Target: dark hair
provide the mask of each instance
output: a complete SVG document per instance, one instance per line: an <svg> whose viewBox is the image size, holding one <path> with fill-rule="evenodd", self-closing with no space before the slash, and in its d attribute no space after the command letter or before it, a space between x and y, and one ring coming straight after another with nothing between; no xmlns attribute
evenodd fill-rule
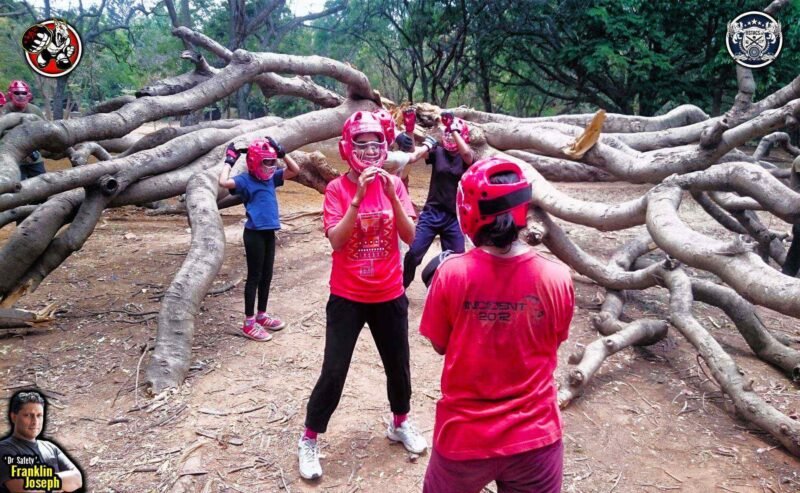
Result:
<svg viewBox="0 0 800 493"><path fill-rule="evenodd" d="M475 236L474 240L475 246L492 246L500 248L507 247L517 239L520 228L516 226L511 213L507 212L496 216L493 223L482 227L480 229ZM507 184L516 183L520 181L516 173L508 171L492 175L489 179L490 183L495 184Z"/></svg>
<svg viewBox="0 0 800 493"><path fill-rule="evenodd" d="M45 404L45 400L37 391L22 391L14 395L11 400L10 407L10 413L18 414L24 404L32 403L41 404L44 408Z"/></svg>

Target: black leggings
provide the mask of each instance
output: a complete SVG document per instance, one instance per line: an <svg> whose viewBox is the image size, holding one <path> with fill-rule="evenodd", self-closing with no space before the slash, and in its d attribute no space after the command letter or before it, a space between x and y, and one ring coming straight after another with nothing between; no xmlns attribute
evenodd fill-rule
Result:
<svg viewBox="0 0 800 493"><path fill-rule="evenodd" d="M275 253L275 230L253 230L245 228L243 235L247 265L247 278L244 291L245 309L245 315L250 318L255 314L254 310L256 291L258 292L258 311L266 311L273 272Z"/></svg>
<svg viewBox="0 0 800 493"><path fill-rule="evenodd" d="M404 294L394 300L378 303L361 303L350 300L331 294L326 309L327 318L324 357L321 373L307 405L306 427L318 433L326 432L328 423L340 400L356 343L364 324L368 325L382 361L387 380L387 392L392 413L400 415L409 413L410 408L411 386L408 333L408 299Z"/></svg>

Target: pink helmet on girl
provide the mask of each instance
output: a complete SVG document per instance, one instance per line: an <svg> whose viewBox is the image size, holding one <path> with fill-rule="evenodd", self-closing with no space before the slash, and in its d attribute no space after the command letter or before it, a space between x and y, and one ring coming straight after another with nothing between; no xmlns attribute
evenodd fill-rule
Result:
<svg viewBox="0 0 800 493"><path fill-rule="evenodd" d="M387 156L388 146L384 128L377 116L370 112L358 111L349 117L344 124L341 139L339 143L339 151L341 156L356 172L361 173L369 166L382 167ZM378 136L379 154L375 157L367 158L366 153L354 139L358 136L367 133L373 133Z"/></svg>
<svg viewBox="0 0 800 493"><path fill-rule="evenodd" d="M481 228L494 222L495 218L504 213L510 213L517 227L525 227L527 220L527 213L532 194L531 186L527 181L518 165L504 159L494 157L480 160L468 168L459 182L456 199L456 208L459 225L464 233L473 241ZM490 182L491 177L506 172L516 173L518 182L502 184Z"/></svg>
<svg viewBox="0 0 800 493"><path fill-rule="evenodd" d="M263 181L269 180L274 174L277 168L275 164L278 157L277 152L271 145L267 139L261 138L257 138L251 143L247 149L246 162L249 173L256 178ZM261 164L265 161L272 161L272 165L266 167Z"/></svg>
<svg viewBox="0 0 800 493"><path fill-rule="evenodd" d="M14 106L23 110L32 99L32 95L30 87L27 83L21 80L14 80L9 84L8 91L8 97Z"/></svg>
<svg viewBox="0 0 800 493"><path fill-rule="evenodd" d="M442 144L446 151L454 152L458 150L458 147L451 133L453 133L458 132L461 136L465 143L470 144L470 138L469 129L465 121L459 118L454 118L450 127L453 132L443 132Z"/></svg>

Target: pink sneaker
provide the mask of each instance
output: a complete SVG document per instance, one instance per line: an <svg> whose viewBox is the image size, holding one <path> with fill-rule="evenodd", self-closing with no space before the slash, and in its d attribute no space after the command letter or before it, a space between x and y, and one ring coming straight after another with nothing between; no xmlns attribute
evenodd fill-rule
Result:
<svg viewBox="0 0 800 493"><path fill-rule="evenodd" d="M281 330L286 327L286 324L277 317L272 317L265 313L264 315L259 314L256 318L256 323L266 329L273 331L277 331Z"/></svg>
<svg viewBox="0 0 800 493"><path fill-rule="evenodd" d="M242 334L246 337L256 341L263 342L268 341L272 339L272 335L265 330L261 325L257 323L248 324L244 323L242 327Z"/></svg>

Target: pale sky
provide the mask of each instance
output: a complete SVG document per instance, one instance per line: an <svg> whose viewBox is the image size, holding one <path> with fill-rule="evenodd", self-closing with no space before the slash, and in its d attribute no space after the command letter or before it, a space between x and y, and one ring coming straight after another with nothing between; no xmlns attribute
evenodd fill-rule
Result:
<svg viewBox="0 0 800 493"><path fill-rule="evenodd" d="M318 12L324 9L325 0L287 0L287 4L288 6L296 16L301 16L313 12Z"/></svg>

